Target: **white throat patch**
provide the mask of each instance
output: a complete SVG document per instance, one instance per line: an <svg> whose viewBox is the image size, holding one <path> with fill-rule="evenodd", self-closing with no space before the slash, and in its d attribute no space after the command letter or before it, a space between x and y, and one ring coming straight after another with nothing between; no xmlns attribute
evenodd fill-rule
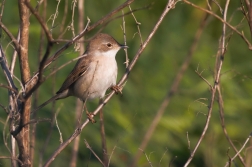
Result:
<svg viewBox="0 0 252 167"><path fill-rule="evenodd" d="M117 52L120 50L118 49L113 49L109 50L105 52L101 52L99 53L101 57L102 56L111 57L115 57ZM98 55L98 54L97 53L97 55Z"/></svg>

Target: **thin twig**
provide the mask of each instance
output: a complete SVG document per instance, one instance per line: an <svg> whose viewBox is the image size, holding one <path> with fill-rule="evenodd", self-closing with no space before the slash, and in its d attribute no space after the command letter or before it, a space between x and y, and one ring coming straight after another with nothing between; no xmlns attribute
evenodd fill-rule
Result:
<svg viewBox="0 0 252 167"><path fill-rule="evenodd" d="M109 157L108 166L110 165L111 160L112 156L115 151L115 150L117 147L117 146L116 144L113 148L111 153Z"/></svg>
<svg viewBox="0 0 252 167"><path fill-rule="evenodd" d="M18 93L17 90L7 85L5 85L1 83L0 82L0 87L2 87L8 89L10 91L12 91L17 94Z"/></svg>
<svg viewBox="0 0 252 167"><path fill-rule="evenodd" d="M66 25L66 30L64 31L64 30L66 19L68 15L68 1L64 1L65 3L63 17L61 23L60 30L60 34L58 38L63 38L61 37L65 34L63 33L66 32L66 31L68 27ZM84 16L82 15L81 15L82 17Z"/></svg>
<svg viewBox="0 0 252 167"><path fill-rule="evenodd" d="M123 18L123 26L122 26L124 41L124 45L127 45L126 40L126 31L125 22L124 13L122 9L122 14L123 16L122 20ZM129 64L129 60L128 55L127 48L124 48L125 54L125 60L126 68L127 68Z"/></svg>
<svg viewBox="0 0 252 167"><path fill-rule="evenodd" d="M108 158L108 154L106 140L105 127L104 120L103 109L101 109L99 113L100 119L100 132L101 136L102 148L103 160L103 164L106 166L104 167L108 167L109 162ZM102 99L100 99L99 104L102 104Z"/></svg>
<svg viewBox="0 0 252 167"><path fill-rule="evenodd" d="M2 0L1 5L0 19L0 23L2 20L2 18L4 10L5 4L5 0Z"/></svg>
<svg viewBox="0 0 252 167"><path fill-rule="evenodd" d="M10 38L14 45L14 47L18 54L21 54L19 53L20 47L19 42L9 30L2 22L1 20L0 22L0 26L5 32L9 38Z"/></svg>
<svg viewBox="0 0 252 167"><path fill-rule="evenodd" d="M234 160L239 154L240 156L240 152L243 150L250 139L251 137L251 133L244 143L240 150L235 154L233 158L232 157L230 161L234 161ZM225 166L226 167L230 164L229 163L228 161ZM245 164L245 166L246 166L246 165Z"/></svg>
<svg viewBox="0 0 252 167"><path fill-rule="evenodd" d="M186 134L187 138L188 148L191 153L190 148L191 150L191 148L189 136L188 130Z"/></svg>
<svg viewBox="0 0 252 167"><path fill-rule="evenodd" d="M240 32L234 27L219 16L214 13L213 12L203 8L197 5L196 5L193 3L186 0L184 0L182 1L194 7L210 14L215 17L219 20L225 24L235 32L239 35L241 36L241 37L245 42L248 46L249 49L252 50L252 46L248 39L247 39L243 33L244 32Z"/></svg>
<svg viewBox="0 0 252 167"><path fill-rule="evenodd" d="M59 139L61 145L63 143L63 139L62 134L59 127L57 119L57 116L60 110L60 108L58 108L58 111L57 109L55 116L54 114L55 118L55 120L54 118L56 126L58 130L60 138Z"/></svg>
<svg viewBox="0 0 252 167"><path fill-rule="evenodd" d="M202 74L202 72L198 72L198 68L196 71L195 69L196 74L204 81L205 81L205 82L209 87L212 91L213 88L211 84L210 84L208 80L204 78L201 74Z"/></svg>
<svg viewBox="0 0 252 167"><path fill-rule="evenodd" d="M40 119L33 119L28 122L27 123L23 125L23 127L27 126L31 124L36 124L40 122L51 122L51 119L47 118L42 118Z"/></svg>
<svg viewBox="0 0 252 167"><path fill-rule="evenodd" d="M162 160L166 153L167 153L168 150L167 147L161 158L159 162L159 165L158 166L160 167L161 163Z"/></svg>
<svg viewBox="0 0 252 167"><path fill-rule="evenodd" d="M46 80L60 70L69 64L78 60L81 58L85 57L87 55L85 54L83 55L82 55L69 61L64 64L60 66L56 69L55 69L44 79Z"/></svg>
<svg viewBox="0 0 252 167"><path fill-rule="evenodd" d="M52 14L52 22L50 31L52 34L52 32L56 18L58 17L59 9L58 11L60 3L62 1L58 0L56 7L55 12L56 13Z"/></svg>
<svg viewBox="0 0 252 167"><path fill-rule="evenodd" d="M177 92L181 79L182 81L183 76L189 65L194 52L195 52L196 49L199 42L199 40L204 29L206 25L207 21L207 19L209 15L206 13L202 18L202 19L198 28L196 32L191 46L180 68L173 81L172 85L168 91L165 98L164 99L160 105L160 106L157 111L155 116L149 127L146 131L146 133L139 147L139 148L144 149L145 149L152 135L164 113L166 108L169 104L171 99L175 94ZM138 151L134 158L134 160L132 164L132 166L136 166L136 164L142 153L143 152Z"/></svg>
<svg viewBox="0 0 252 167"><path fill-rule="evenodd" d="M104 167L106 167L102 161L99 157L93 150L86 140L84 138L84 142L86 146L93 154L97 159L103 166Z"/></svg>
<svg viewBox="0 0 252 167"><path fill-rule="evenodd" d="M139 147L140 152L141 150L142 152L145 156L150 166L153 167L153 166L149 158L145 152L141 149Z"/></svg>
<svg viewBox="0 0 252 167"><path fill-rule="evenodd" d="M141 23L137 21L136 17L135 17L134 13L133 13L131 8L129 4L129 8L132 13L131 13L135 21L137 26L138 32L139 38L140 36L141 46L143 44L142 35L141 34L140 27Z"/></svg>
<svg viewBox="0 0 252 167"><path fill-rule="evenodd" d="M38 12L38 11L35 10L32 6L29 1L26 0L25 3L27 7L28 7L31 12L36 18L40 24L45 33L48 40L48 42L53 42L53 38L51 33L47 26L43 20L43 18L41 18Z"/></svg>
<svg viewBox="0 0 252 167"><path fill-rule="evenodd" d="M222 39L220 45L221 51L219 52L218 50L219 55L216 58L216 69L214 86L213 86L211 91L212 91L210 103L208 107L208 113L206 122L203 130L199 139L189 157L184 166L185 167L186 167L189 165L193 158L196 152L204 137L209 126L210 121L212 113L214 103L215 99L216 90L220 83L220 79L221 71L223 63L225 51L225 46L226 28L226 19L229 2L229 0L227 0L226 3L224 11L223 20L223 33L221 39ZM185 1L187 0L183 0Z"/></svg>
<svg viewBox="0 0 252 167"><path fill-rule="evenodd" d="M173 157L169 163L169 166L167 167L171 167L171 165L177 157L176 155L175 157Z"/></svg>
<svg viewBox="0 0 252 167"><path fill-rule="evenodd" d="M14 90L14 91L17 95L18 90L14 83L11 73L12 72L8 69L10 69L7 62L5 55L2 49L2 47L0 44L0 64L3 70L7 81L10 89L13 90Z"/></svg>
<svg viewBox="0 0 252 167"><path fill-rule="evenodd" d="M0 156L0 159L10 159L18 161L22 166L23 164L23 162L19 160L19 159L14 157Z"/></svg>
<svg viewBox="0 0 252 167"><path fill-rule="evenodd" d="M217 87L218 97L218 101L219 109L221 124L223 131L224 134L226 138L232 147L235 151L237 153L238 151L235 146L231 139L230 138L228 134L227 130L225 126L224 111L224 104L220 88L220 87L221 86ZM239 153L238 156L240 160L243 164L245 166L246 166L245 162L243 158Z"/></svg>

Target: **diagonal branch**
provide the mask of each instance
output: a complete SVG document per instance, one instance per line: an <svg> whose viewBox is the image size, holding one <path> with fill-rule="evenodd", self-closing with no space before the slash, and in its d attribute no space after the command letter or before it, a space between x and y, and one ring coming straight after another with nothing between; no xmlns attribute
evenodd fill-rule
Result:
<svg viewBox="0 0 252 167"><path fill-rule="evenodd" d="M234 144L230 138L228 134L227 130L225 126L224 111L224 104L220 88L220 85L218 88L217 86L218 98L219 112L220 116L221 124L223 131L223 132L226 137L226 138L230 144L232 148L233 148L236 153L238 153L238 151ZM246 165L243 158L239 153L238 156L243 165L246 166Z"/></svg>
<svg viewBox="0 0 252 167"><path fill-rule="evenodd" d="M226 3L223 16L223 24L222 35L220 45L221 50L219 52L218 50L218 55L216 57L216 67L215 79L214 84L211 90L212 91L210 103L208 107L208 113L205 125L200 137L190 156L186 162L184 166L185 167L186 167L189 165L193 158L195 154L205 135L210 123L210 121L212 114L213 107L215 99L216 92L218 87L220 83L220 79L221 71L224 59L225 51L225 46L226 28L226 22L227 12L230 0L227 0ZM183 0L185 1L187 0Z"/></svg>
<svg viewBox="0 0 252 167"><path fill-rule="evenodd" d="M18 41L17 40L9 30L2 22L1 20L0 22L0 26L5 32L14 44L15 49L19 55L20 46Z"/></svg>
<svg viewBox="0 0 252 167"><path fill-rule="evenodd" d="M26 0L25 3L27 7L28 7L31 12L36 18L40 24L46 35L48 42L53 42L53 38L52 35L49 30L42 18L40 17L38 12L33 8L28 0Z"/></svg>
<svg viewBox="0 0 252 167"><path fill-rule="evenodd" d="M241 36L241 37L245 42L248 46L249 49L252 50L252 46L248 39L247 39L243 33L244 32L239 32L239 31L225 20L216 14L211 11L208 10L194 4L193 3L186 0L184 0L182 1L194 7L210 14L218 19L226 25L235 32L239 35Z"/></svg>
<svg viewBox="0 0 252 167"><path fill-rule="evenodd" d="M167 93L159 108L156 113L157 113L154 118L146 132L142 142L139 147L140 149L145 150L146 146L147 146L149 141L165 111L165 110L169 104L171 99L175 94L177 92L181 79L182 81L183 76L187 69L191 61L191 60L199 42L201 35L205 27L207 22L207 18L209 17L209 14L206 13L203 17L197 31L196 32L194 37L193 42L185 58L183 63L180 68L174 80L170 89ZM131 166L136 166L136 164L138 160L142 154L142 151L139 150L135 156L133 162Z"/></svg>
<svg viewBox="0 0 252 167"><path fill-rule="evenodd" d="M9 89L14 91L15 94L19 93L18 92L18 90L14 83L14 82L11 76L11 73L7 64L7 62L4 54L2 48L1 44L0 47L0 64L3 70L6 77L7 83L8 81Z"/></svg>

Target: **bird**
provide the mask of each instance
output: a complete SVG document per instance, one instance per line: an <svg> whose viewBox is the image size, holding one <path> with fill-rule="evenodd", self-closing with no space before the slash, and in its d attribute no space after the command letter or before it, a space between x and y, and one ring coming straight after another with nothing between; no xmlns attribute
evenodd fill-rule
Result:
<svg viewBox="0 0 252 167"><path fill-rule="evenodd" d="M80 59L78 60L73 69L67 77L60 88L53 97L48 100L35 109L34 112L40 109L52 101L66 98L70 96L74 96L78 98L84 102L87 100L98 98L102 99L105 95L106 91L110 88L117 92L121 90L119 88L116 84L117 75L118 71L117 63L115 58L118 51L123 48L128 48L128 46L120 44L111 36L103 33L99 33L93 38L92 38L87 46L86 50Z"/></svg>

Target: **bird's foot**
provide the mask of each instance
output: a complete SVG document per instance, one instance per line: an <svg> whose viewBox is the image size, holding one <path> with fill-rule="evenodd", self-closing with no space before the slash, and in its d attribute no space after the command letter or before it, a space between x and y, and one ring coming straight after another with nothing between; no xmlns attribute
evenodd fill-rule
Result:
<svg viewBox="0 0 252 167"><path fill-rule="evenodd" d="M120 93L121 95L122 93L122 87L117 85L115 85L110 88L110 89L115 91L116 94Z"/></svg>
<svg viewBox="0 0 252 167"><path fill-rule="evenodd" d="M96 116L94 114L87 111L86 110L87 117L91 123L96 123L96 120L92 117Z"/></svg>

